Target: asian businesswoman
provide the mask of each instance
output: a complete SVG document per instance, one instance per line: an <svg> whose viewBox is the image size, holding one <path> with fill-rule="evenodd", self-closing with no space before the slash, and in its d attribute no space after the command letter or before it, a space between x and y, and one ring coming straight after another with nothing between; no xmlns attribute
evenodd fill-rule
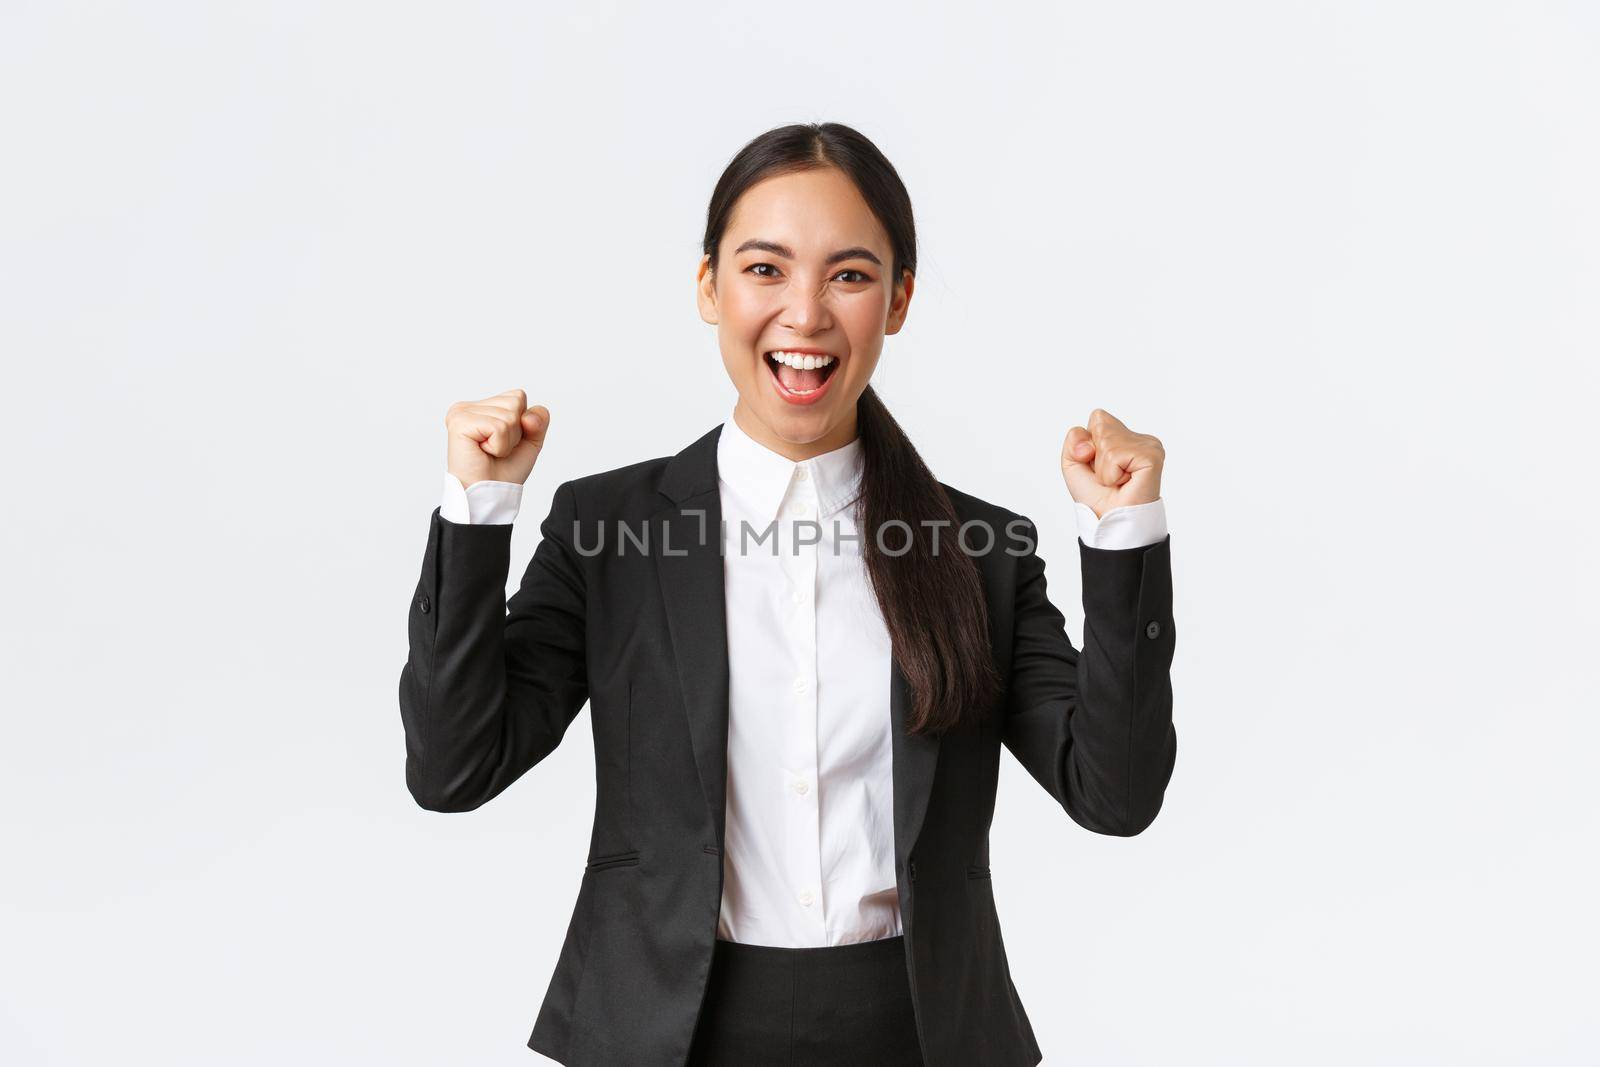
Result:
<svg viewBox="0 0 1600 1067"><path fill-rule="evenodd" d="M1098 407L1066 433L1060 462L1079 528L1084 648L1075 649L1050 598L1032 520L936 480L869 384L886 337L902 328L915 284L916 244L910 199L895 169L868 138L832 122L778 127L752 140L729 162L711 197L696 280L697 302L739 396L729 418L675 453L560 483L518 590L505 598L513 518L552 421L520 388L448 408L445 498L433 514L408 617L408 655L398 683L408 789L430 811L468 812L494 798L555 749L585 703L590 708L596 780L592 833L576 903L527 1046L567 1065L895 1065L1027 1067L1043 1057L1009 970L994 900L988 842L1002 749L1008 750L1078 826L1103 835L1139 835L1160 811L1176 758L1170 670L1175 644L1169 538L1160 487L1164 446Z"/></svg>

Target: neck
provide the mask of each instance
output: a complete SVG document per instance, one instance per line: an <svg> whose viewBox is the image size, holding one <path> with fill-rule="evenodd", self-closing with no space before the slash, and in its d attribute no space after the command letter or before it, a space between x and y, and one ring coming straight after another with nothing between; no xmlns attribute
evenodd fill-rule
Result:
<svg viewBox="0 0 1600 1067"><path fill-rule="evenodd" d="M741 397L734 410L733 417L739 428L763 446L795 462L803 461L845 446L857 437L857 421L855 409L850 410L848 419L829 429L823 436L808 442L793 442L780 437L748 410Z"/></svg>

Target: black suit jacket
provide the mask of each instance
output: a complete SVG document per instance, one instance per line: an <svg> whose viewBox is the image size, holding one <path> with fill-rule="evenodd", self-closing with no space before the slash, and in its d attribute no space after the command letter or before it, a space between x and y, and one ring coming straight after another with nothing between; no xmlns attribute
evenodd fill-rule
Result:
<svg viewBox="0 0 1600 1067"><path fill-rule="evenodd" d="M728 703L728 669L716 449L720 425L677 454L561 483L519 590L506 601L511 526L453 524L434 511L408 621L409 654L399 684L408 789L421 807L440 812L469 812L498 795L555 748L587 700L591 711L597 781L592 836L576 905L528 1046L568 1065L682 1065L690 1047L709 973L722 893ZM1003 744L1078 824L1098 833L1130 837L1148 827L1160 808L1176 757L1169 670L1174 648L1169 540L1124 551L1080 547L1085 618L1083 651L1074 649L1049 598L1033 525L1022 516L946 486L961 520L985 519L996 532L994 549L976 558L985 587L995 661L1007 683L1004 698L982 725L932 738L905 735L911 693L896 662L886 680L893 731L894 840L907 967L925 1061L931 1067L1033 1065L1043 1058L1009 972L992 890L988 839ZM616 541L621 526L649 544ZM604 524L605 552L591 555Z"/></svg>

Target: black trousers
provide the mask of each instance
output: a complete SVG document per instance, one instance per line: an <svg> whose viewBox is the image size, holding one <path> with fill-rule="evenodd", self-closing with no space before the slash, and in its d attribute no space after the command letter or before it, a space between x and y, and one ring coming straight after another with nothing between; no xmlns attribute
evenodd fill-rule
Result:
<svg viewBox="0 0 1600 1067"><path fill-rule="evenodd" d="M904 939L902 935L846 945L798 948L744 944L717 939L706 994L688 1058L689 1067L839 1067L866 1064L876 1067L922 1067L906 963Z"/></svg>

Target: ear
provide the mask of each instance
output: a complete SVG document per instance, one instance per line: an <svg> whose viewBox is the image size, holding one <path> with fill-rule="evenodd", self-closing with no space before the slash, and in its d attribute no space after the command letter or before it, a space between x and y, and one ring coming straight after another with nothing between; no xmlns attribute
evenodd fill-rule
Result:
<svg viewBox="0 0 1600 1067"><path fill-rule="evenodd" d="M901 283L895 287L887 317L884 331L887 336L899 332L904 323L915 286L914 276L910 270L903 270Z"/></svg>
<svg viewBox="0 0 1600 1067"><path fill-rule="evenodd" d="M719 320L717 308L715 275L710 266L710 254L702 254L696 274L696 294L697 304L703 321L709 324L717 324Z"/></svg>

